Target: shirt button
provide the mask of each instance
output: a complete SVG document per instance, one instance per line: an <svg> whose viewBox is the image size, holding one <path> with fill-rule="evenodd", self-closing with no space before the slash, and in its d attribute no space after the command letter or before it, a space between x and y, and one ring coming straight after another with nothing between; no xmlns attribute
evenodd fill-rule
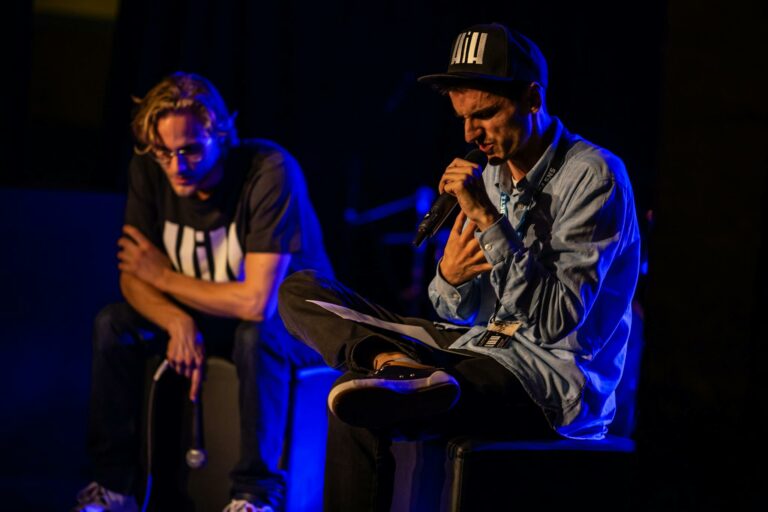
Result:
<svg viewBox="0 0 768 512"><path fill-rule="evenodd" d="M460 294L458 293L454 293L453 295L453 299L458 300L460 299Z"/></svg>
<svg viewBox="0 0 768 512"><path fill-rule="evenodd" d="M492 245L490 244L486 244L485 243L484 248L486 251L490 251L492 249Z"/></svg>

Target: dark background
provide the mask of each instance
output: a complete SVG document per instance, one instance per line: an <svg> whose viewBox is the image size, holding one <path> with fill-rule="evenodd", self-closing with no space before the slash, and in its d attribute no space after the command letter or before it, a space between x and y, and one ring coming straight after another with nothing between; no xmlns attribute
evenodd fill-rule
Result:
<svg viewBox="0 0 768 512"><path fill-rule="evenodd" d="M222 0L9 1L2 5L0 105L0 354L4 363L2 412L0 490L15 503L34 503L37 509L65 510L81 480L88 387L90 321L103 303L119 299L114 255L131 144L128 128L133 95L141 96L166 73L178 70L198 72L212 79L237 117L240 135L273 138L301 161L333 262L342 281L399 311L430 314L422 290L434 268L434 245L417 255L408 247L418 218L411 206L397 212L394 203L410 198L420 186L433 187L447 162L466 152L460 123L452 116L447 100L414 82L418 75L445 69L453 36L471 24L498 20L522 31L538 42L550 64L549 108L573 131L623 157L633 182L649 263L635 297L644 314L645 340L638 400L637 439L640 457L630 500L638 510L756 509L762 481L757 457L766 427L762 365L766 355L763 327L767 275L759 260L765 251L766 185L766 4L760 0L643 2L549 2L489 1L474 6L456 1L323 2ZM350 211L361 213L390 204L393 214L359 226L346 221Z"/></svg>

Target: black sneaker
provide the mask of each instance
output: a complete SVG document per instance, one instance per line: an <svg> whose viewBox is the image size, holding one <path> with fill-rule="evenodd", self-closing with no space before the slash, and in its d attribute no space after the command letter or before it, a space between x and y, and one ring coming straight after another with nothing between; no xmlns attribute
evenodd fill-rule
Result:
<svg viewBox="0 0 768 512"><path fill-rule="evenodd" d="M341 420L351 425L369 428L387 428L407 422L423 420L448 411L454 406L460 395L460 388L457 381L449 374L439 368L413 368L397 365L388 365L367 376L354 377L339 383L332 388L328 397L328 405L331 412Z"/></svg>

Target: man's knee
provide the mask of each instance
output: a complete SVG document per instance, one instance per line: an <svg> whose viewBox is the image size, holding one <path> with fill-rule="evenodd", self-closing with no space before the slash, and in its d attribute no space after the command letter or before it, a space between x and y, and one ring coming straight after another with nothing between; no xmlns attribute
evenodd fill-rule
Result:
<svg viewBox="0 0 768 512"><path fill-rule="evenodd" d="M146 320L126 302L107 305L95 316L93 327L93 348L95 352L102 352L137 345L144 342L150 342L157 339L164 339L164 334Z"/></svg>
<svg viewBox="0 0 768 512"><path fill-rule="evenodd" d="M233 360L245 355L254 354L265 350L270 351L275 351L279 346L279 342L272 333L268 330L263 322L257 322L243 321L237 327L234 334L234 345Z"/></svg>
<svg viewBox="0 0 768 512"><path fill-rule="evenodd" d="M134 344L135 340L127 332L127 325L124 304L110 304L101 309L94 319L93 332L93 347L95 351L104 351L117 346Z"/></svg>
<svg viewBox="0 0 768 512"><path fill-rule="evenodd" d="M318 286L318 273L314 270L301 270L291 274L284 280L279 288L278 303L281 307L290 308L298 301L303 301L307 295L307 291Z"/></svg>
<svg viewBox="0 0 768 512"><path fill-rule="evenodd" d="M243 321L237 327L234 334L234 346L236 351L239 350L251 351L257 349L261 343L261 338L262 324L258 322Z"/></svg>

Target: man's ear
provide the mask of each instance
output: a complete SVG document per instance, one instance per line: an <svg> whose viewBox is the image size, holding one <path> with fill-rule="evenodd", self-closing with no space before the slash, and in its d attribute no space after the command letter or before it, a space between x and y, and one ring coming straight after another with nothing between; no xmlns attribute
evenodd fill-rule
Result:
<svg viewBox="0 0 768 512"><path fill-rule="evenodd" d="M538 113L543 108L544 100L544 90L538 82L533 82L529 84L528 89L525 94L525 100L528 108L531 113Z"/></svg>

